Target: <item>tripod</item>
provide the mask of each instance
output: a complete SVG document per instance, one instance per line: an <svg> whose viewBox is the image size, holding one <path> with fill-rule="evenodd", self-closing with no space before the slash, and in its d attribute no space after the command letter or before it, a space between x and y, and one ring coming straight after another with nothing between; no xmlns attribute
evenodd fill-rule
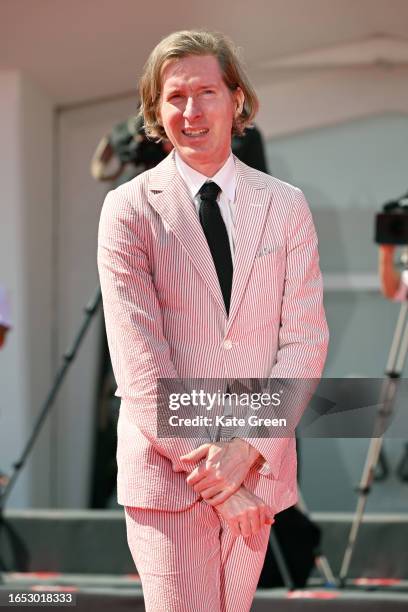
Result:
<svg viewBox="0 0 408 612"><path fill-rule="evenodd" d="M33 430L26 444L20 457L13 465L13 471L10 477L3 475L0 481L0 528L5 527L4 512L5 504L18 477L25 464L30 453L41 430L47 416L51 409L69 367L75 358L81 343L87 331L92 319L96 313L101 303L101 291L99 285L94 296L89 302L84 309L85 316L75 337L72 345L63 355L63 362L56 374L51 388L34 425ZM5 568L4 563L0 560L0 568Z"/></svg>
<svg viewBox="0 0 408 612"><path fill-rule="evenodd" d="M41 430L43 424L47 416L51 409L69 367L75 358L81 343L85 335L93 317L97 311L101 302L101 291L99 285L94 296L84 308L85 316L72 345L63 355L63 362L56 374L52 386L34 425L33 430L19 459L13 465L14 470L11 476L4 479L5 485L0 492L0 519L7 499L10 494L13 487Z"/></svg>
<svg viewBox="0 0 408 612"><path fill-rule="evenodd" d="M398 387L398 381L403 370L408 349L408 301L404 301L401 306L399 316L397 321L385 371L386 377L383 384L381 392L380 407L377 418L377 433L384 431L384 426L392 411L395 397ZM362 521L367 501L375 475L375 469L382 456L383 434L371 439L360 483L357 489L359 496L353 521L339 576L340 586L344 588L347 577L358 534L359 528Z"/></svg>

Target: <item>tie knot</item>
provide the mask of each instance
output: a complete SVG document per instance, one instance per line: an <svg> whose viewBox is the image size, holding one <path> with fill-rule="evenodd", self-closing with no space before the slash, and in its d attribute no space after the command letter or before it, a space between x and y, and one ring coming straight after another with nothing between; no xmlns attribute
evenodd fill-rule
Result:
<svg viewBox="0 0 408 612"><path fill-rule="evenodd" d="M210 181L203 184L198 193L201 199L202 200L215 201L221 189L214 181Z"/></svg>

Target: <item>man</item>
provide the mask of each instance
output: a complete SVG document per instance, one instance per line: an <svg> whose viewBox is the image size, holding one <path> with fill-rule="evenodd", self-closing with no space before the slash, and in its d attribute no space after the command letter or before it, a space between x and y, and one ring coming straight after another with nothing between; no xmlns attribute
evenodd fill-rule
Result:
<svg viewBox="0 0 408 612"><path fill-rule="evenodd" d="M202 439L161 437L157 435L157 379L205 378L212 379L321 377L329 338L322 303L322 287L315 231L308 206L300 190L244 165L231 155L231 133L241 133L255 116L259 103L230 42L222 34L184 31L167 36L151 53L139 86L146 131L150 137L170 139L175 149L162 163L108 194L101 215L98 256L108 340L121 403L118 427L118 500L126 509L128 542L143 585L146 611L160 612L249 611L265 555L273 515L296 502L296 459L294 438L234 438L224 442Z"/></svg>
<svg viewBox="0 0 408 612"><path fill-rule="evenodd" d="M397 301L404 301L408 299L408 295L407 272L405 271L401 274L396 267L394 263L395 246L391 244L381 244L379 247L379 272L382 292L385 297Z"/></svg>

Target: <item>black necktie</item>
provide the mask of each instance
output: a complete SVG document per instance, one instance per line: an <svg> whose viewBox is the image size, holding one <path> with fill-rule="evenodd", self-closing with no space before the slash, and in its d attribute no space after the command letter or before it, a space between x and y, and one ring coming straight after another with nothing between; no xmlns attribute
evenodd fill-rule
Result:
<svg viewBox="0 0 408 612"><path fill-rule="evenodd" d="M199 212L199 216L202 227L207 240L214 263L219 281L227 313L228 315L229 311L232 283L233 269L231 253L226 227L222 218L217 200L217 196L221 189L216 183L211 181L204 183L198 193L200 203Z"/></svg>

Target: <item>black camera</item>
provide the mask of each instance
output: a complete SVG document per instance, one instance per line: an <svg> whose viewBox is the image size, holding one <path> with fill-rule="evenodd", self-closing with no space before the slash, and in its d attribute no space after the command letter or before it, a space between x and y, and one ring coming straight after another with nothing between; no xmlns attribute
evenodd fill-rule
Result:
<svg viewBox="0 0 408 612"><path fill-rule="evenodd" d="M136 166L141 165L146 169L153 168L166 157L167 153L164 149L162 143L157 143L150 140L146 137L143 126L143 119L136 115L129 118L129 119L114 126L109 136L109 143L122 164L131 163Z"/></svg>
<svg viewBox="0 0 408 612"><path fill-rule="evenodd" d="M384 204L383 208L383 212L376 215L375 242L379 244L408 245L408 192L399 199L390 201Z"/></svg>

